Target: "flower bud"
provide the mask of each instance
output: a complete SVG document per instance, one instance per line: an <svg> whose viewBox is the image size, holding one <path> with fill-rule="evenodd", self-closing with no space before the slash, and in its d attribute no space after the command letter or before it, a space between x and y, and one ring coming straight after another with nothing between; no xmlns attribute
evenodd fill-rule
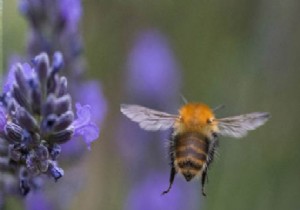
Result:
<svg viewBox="0 0 300 210"><path fill-rule="evenodd" d="M58 119L57 115L53 114L48 115L46 118L44 118L42 122L41 127L43 134L50 134L48 133L52 132L53 128L56 123Z"/></svg>
<svg viewBox="0 0 300 210"><path fill-rule="evenodd" d="M48 168L49 165L48 160L42 160L38 162L38 167L39 169L42 173L47 172Z"/></svg>
<svg viewBox="0 0 300 210"><path fill-rule="evenodd" d="M37 157L36 158L35 154L32 153L28 154L28 155L26 159L26 167L28 171L31 175L36 176L40 174L40 171L38 165L39 161Z"/></svg>
<svg viewBox="0 0 300 210"><path fill-rule="evenodd" d="M55 73L51 72L48 78L47 85L47 94L52 94L50 93L57 94L59 85L59 76Z"/></svg>
<svg viewBox="0 0 300 210"><path fill-rule="evenodd" d="M13 88L13 95L15 99L21 106L27 108L25 109L29 109L29 104L30 104L28 100L28 98L16 83L15 85L14 83Z"/></svg>
<svg viewBox="0 0 300 210"><path fill-rule="evenodd" d="M57 132L58 131L64 130L65 129L69 127L73 121L74 119L74 115L72 111L67 111L67 112L63 114L59 117L58 118L56 122L53 127L53 130Z"/></svg>
<svg viewBox="0 0 300 210"><path fill-rule="evenodd" d="M29 91L29 86L27 81L25 77L23 72L24 70L22 66L20 65L22 64L17 64L15 70L15 77L17 84L24 95L26 97L28 97L28 94L30 90Z"/></svg>
<svg viewBox="0 0 300 210"><path fill-rule="evenodd" d="M59 115L66 112L66 111L71 110L71 96L68 94L65 95L61 97L56 99L58 100L55 101L55 108L54 106L55 112L58 116Z"/></svg>
<svg viewBox="0 0 300 210"><path fill-rule="evenodd" d="M17 162L21 160L22 152L21 154L20 150L17 149L19 148L15 148L14 145L9 145L8 152L9 150L9 158Z"/></svg>
<svg viewBox="0 0 300 210"><path fill-rule="evenodd" d="M61 52L55 52L53 56L52 68L54 72L58 72L63 66L64 64L63 57Z"/></svg>
<svg viewBox="0 0 300 210"><path fill-rule="evenodd" d="M20 186L20 190L22 195L25 196L29 193L30 189L29 182L29 178L27 170L25 168L21 168L19 175L20 183L19 182Z"/></svg>
<svg viewBox="0 0 300 210"><path fill-rule="evenodd" d="M32 110L34 114L39 115L41 114L42 96L41 91L39 87L39 82L34 80L31 80L31 89L32 89L31 93L31 97L32 99L31 104Z"/></svg>
<svg viewBox="0 0 300 210"><path fill-rule="evenodd" d="M67 129L65 130L51 134L48 139L50 141L48 142L54 143L61 144L65 143L70 140L73 134L73 130L69 129Z"/></svg>
<svg viewBox="0 0 300 210"><path fill-rule="evenodd" d="M18 121L20 124L20 126L28 130L28 131L35 132L39 131L39 127L35 118L27 111L22 107L19 107L17 110L16 116Z"/></svg>
<svg viewBox="0 0 300 210"><path fill-rule="evenodd" d="M66 94L67 94L67 81L66 77L61 77L60 80L58 95L58 97L60 97Z"/></svg>
<svg viewBox="0 0 300 210"><path fill-rule="evenodd" d="M39 145L37 149L36 147L35 153L36 151L36 155L38 159L43 161L48 159L49 157L49 153L47 147L43 145Z"/></svg>
<svg viewBox="0 0 300 210"><path fill-rule="evenodd" d="M5 127L4 129L5 133L6 136L9 141L14 142L21 142L22 138L22 133L23 129L18 125L14 123L10 122L8 122Z"/></svg>
<svg viewBox="0 0 300 210"><path fill-rule="evenodd" d="M57 165L53 162L50 162L48 168L48 172L55 180L56 181L64 175L64 173L63 169L60 168L56 166Z"/></svg>
<svg viewBox="0 0 300 210"><path fill-rule="evenodd" d="M59 156L61 152L61 148L60 145L56 144L54 144L49 148L50 150L50 155L52 159L52 160L56 160Z"/></svg>
<svg viewBox="0 0 300 210"><path fill-rule="evenodd" d="M46 116L53 113L54 111L55 101L56 99L54 94L50 94L47 98L45 104L43 105L43 109L42 111L43 117L47 117Z"/></svg>
<svg viewBox="0 0 300 210"><path fill-rule="evenodd" d="M46 53L42 53L40 54L34 58L34 60L36 63L36 70L40 83L42 86L42 90L45 90L46 86L46 83L47 77L49 73L48 71L49 67L49 59Z"/></svg>

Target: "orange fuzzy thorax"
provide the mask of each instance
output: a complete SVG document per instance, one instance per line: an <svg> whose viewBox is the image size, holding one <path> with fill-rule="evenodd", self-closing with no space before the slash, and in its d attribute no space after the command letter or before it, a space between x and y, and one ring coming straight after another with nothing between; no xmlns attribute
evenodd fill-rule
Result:
<svg viewBox="0 0 300 210"><path fill-rule="evenodd" d="M205 104L199 103L188 103L180 108L179 112L179 116L180 116L179 120L175 126L178 133L193 131L199 132L205 135L208 134L206 133L215 127L216 127L216 122L208 123L209 120L214 120L215 118L214 114L211 108Z"/></svg>

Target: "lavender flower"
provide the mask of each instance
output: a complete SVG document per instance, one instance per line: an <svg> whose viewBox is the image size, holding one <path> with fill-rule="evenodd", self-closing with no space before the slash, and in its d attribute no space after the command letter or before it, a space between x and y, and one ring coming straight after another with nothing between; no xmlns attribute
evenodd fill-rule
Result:
<svg viewBox="0 0 300 210"><path fill-rule="evenodd" d="M49 153L48 157L53 159L53 167L48 167L46 174L52 173L57 176L64 171L53 169L58 168L57 159L59 157L59 165L63 165L66 170L66 175L73 168L78 168L78 164L80 159L86 150L82 149L85 146L83 142L77 140L82 137L90 147L91 142L98 136L99 129L94 122L98 124L102 122L105 110L105 101L100 89L94 84L93 94L97 89L98 97L85 97L87 92L83 93L81 91L89 91L84 84L90 84L83 80L84 76L85 64L82 54L82 50L83 46L78 26L82 15L81 0L19 0L21 12L27 20L29 24L29 36L27 46L28 56L30 59L41 52L45 52L49 55L55 54L48 72L55 72L52 77L54 81L45 86L50 89L56 89L55 85L59 77L57 72L64 66L64 74L68 79L68 83L64 77L60 77L59 84L62 88L58 93L52 94L47 93L42 96L42 100L36 104L30 104L33 112L38 109L39 104L47 104L44 111L43 107L40 114L32 116L38 123L39 132L47 133L47 137L50 142L54 138L58 143L54 144L50 152L49 148L50 144L45 145ZM68 183L60 181L59 189L57 185L54 190L49 189L54 186L47 186L50 191L55 195L59 194L63 191L69 190L68 194L71 195L80 188L69 188L76 186L84 178L80 177L80 173L76 173L76 179ZM16 80L14 71L10 71L10 76L4 88L5 96L5 103L15 96L10 93ZM50 205L55 209L65 209L65 207L58 206L62 203L68 202L72 199L64 196L63 201L57 202L58 199L49 200L49 192L41 197L47 197L48 204L44 202L45 206L40 206L43 208ZM38 175L28 181L31 189L45 185L43 183L36 184L37 177L42 177ZM80 103L75 111L70 108L66 102L70 99L72 94L72 101L76 101ZM21 166L28 164L35 165L37 161L32 157ZM28 199L27 206L31 210L34 205L34 199ZM39 61L35 60L33 67L28 70L34 69L35 76ZM45 192L40 190L34 193L38 200L40 194ZM15 177L19 176L19 167L15 173ZM24 132L24 135L30 136L31 132ZM102 101L98 105L96 110L93 106ZM59 108L53 110L53 104ZM69 110L63 113L62 110L67 108ZM63 96L66 91L69 96ZM47 121L44 117L47 111ZM23 67L24 72L29 68ZM76 117L77 112L81 117ZM58 136L52 136L54 132ZM60 50L61 54L55 52ZM69 121L73 122L68 126ZM67 178L70 180L70 173ZM7 144L6 139L3 143ZM28 79L25 73L26 81ZM57 98L55 94L60 95ZM40 80L40 84L44 84ZM28 112L28 108L24 109Z"/></svg>
<svg viewBox="0 0 300 210"><path fill-rule="evenodd" d="M98 129L88 116L90 115L88 105L82 106L78 104L77 109L78 118L75 119L72 107L71 97L67 89L67 79L58 75L63 62L61 53L54 53L52 66L46 53L42 53L34 58L32 67L28 64L17 64L12 70L14 76L9 76L6 84L8 92L4 92L3 102L8 120L4 122L5 125L2 134L7 142L9 150L8 156L10 163L18 170L21 194L25 195L30 191L32 179L42 174L46 174L57 180L64 175L63 169L59 167L57 161L61 151L61 145L69 141L75 134L80 135L87 141L88 145L98 137ZM85 131L88 129L94 135L91 135ZM0 119L5 119L1 113L0 111Z"/></svg>

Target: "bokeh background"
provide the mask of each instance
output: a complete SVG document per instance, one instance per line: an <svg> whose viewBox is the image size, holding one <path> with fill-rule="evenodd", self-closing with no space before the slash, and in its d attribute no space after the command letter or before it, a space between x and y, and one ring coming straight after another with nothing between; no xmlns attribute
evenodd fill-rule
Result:
<svg viewBox="0 0 300 210"><path fill-rule="evenodd" d="M85 49L84 54L87 64L87 76L100 81L108 104L108 111L104 122L101 127L100 139L95 142L80 164L85 173L82 186L72 197L68 209L104 210L133 209L223 209L265 209L275 210L288 209L300 209L300 129L299 105L300 101L300 2L296 0L281 1L277 0L177 1L140 1L136 0L120 1L84 0L81 28ZM196 180L187 184L181 176L176 177L173 190L163 198L160 194L168 185L169 171L166 145L167 133L152 134L141 130L134 124L121 115L119 109L120 103L136 103L174 113L182 103L180 97L181 93L190 101L202 101L214 107L225 103L226 108L218 111L217 116L222 117L256 111L269 111L273 116L267 124L240 140L221 138L217 157L210 170L206 198L201 197L200 182ZM21 54L26 52L27 23L19 13L16 0L4 1L3 39L4 69L8 68L9 57L13 54ZM69 196L62 192L59 197ZM67 173L63 179L68 179Z"/></svg>

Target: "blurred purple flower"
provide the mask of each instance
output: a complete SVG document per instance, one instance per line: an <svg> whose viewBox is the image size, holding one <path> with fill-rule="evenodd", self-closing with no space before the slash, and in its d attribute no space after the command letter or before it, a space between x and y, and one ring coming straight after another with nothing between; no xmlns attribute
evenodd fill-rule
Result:
<svg viewBox="0 0 300 210"><path fill-rule="evenodd" d="M97 125L93 122L92 123L91 107L88 105L81 106L79 103L76 103L77 117L79 118L75 119L75 120L73 124L74 130L74 134L75 138L78 136L82 136L88 146L89 150L90 148L91 143L99 137L99 129Z"/></svg>
<svg viewBox="0 0 300 210"><path fill-rule="evenodd" d="M138 125L131 122L124 118L121 122L118 138L121 152L130 170L128 173L134 186L130 191L124 210L131 210L149 209L161 210L198 209L199 205L196 205L199 193L178 176L175 181L171 191L167 194L161 197L161 192L167 188L169 183L169 167L166 160L164 160L168 152L164 145L168 140L171 131L164 132L148 132L140 129ZM133 47L129 54L127 66L128 70L127 79L127 97L129 102L142 105L151 108L172 113L176 113L177 105L177 99L179 98L180 78L180 68L177 62L170 46L167 38L158 31L153 29L140 32L134 42ZM166 169L159 172L152 173L154 167L156 171L162 168ZM142 157L143 161L136 161ZM124 139L125 135L126 141Z"/></svg>
<svg viewBox="0 0 300 210"><path fill-rule="evenodd" d="M165 100L171 96L169 95L174 95L174 92L178 94L179 84L179 71L178 64L175 59L175 57L169 45L167 38L162 35L159 31L151 29L153 30L146 30L139 34L134 43L134 46L129 55L128 63L129 75L128 81L129 91L135 94L140 94L142 98L149 97L154 98L158 101L161 100Z"/></svg>
<svg viewBox="0 0 300 210"><path fill-rule="evenodd" d="M26 209L31 210L52 210L54 209L51 203L47 198L47 197L42 191L38 191L38 192L33 193L26 197L26 203L25 201L26 207Z"/></svg>
<svg viewBox="0 0 300 210"><path fill-rule="evenodd" d="M6 116L5 110L3 106L1 104L0 107L0 132L1 132L3 131L7 121Z"/></svg>
<svg viewBox="0 0 300 210"><path fill-rule="evenodd" d="M152 159L149 154L149 148L153 148L153 143L157 143L157 146L162 146L161 149L165 149L159 135L158 134L146 132L139 127L127 121L127 119L121 120L119 129L117 135L117 141L120 151L120 153L123 157L124 164L127 164L131 169L129 175L133 177L131 178L135 181L135 177L139 176L137 172L141 170L146 171L144 169L151 160L158 157L156 156L152 156ZM142 161L135 161L139 158L144 160ZM165 154L160 154L163 156Z"/></svg>
<svg viewBox="0 0 300 210"><path fill-rule="evenodd" d="M45 23L50 24L55 27L61 27L65 29L70 30L74 32L77 31L78 24L80 20L82 14L81 1L79 0L21 0L19 6L21 13L25 15L31 22L32 26L36 29L40 29Z"/></svg>
<svg viewBox="0 0 300 210"><path fill-rule="evenodd" d="M180 74L178 64L172 51L167 38L156 29L150 29L139 32L133 43L133 46L129 53L127 64L128 71L126 87L127 91L127 98L137 104L143 105L151 108L173 112L176 108L177 101L180 84ZM127 157L129 162L130 162L141 154L147 154L147 150L151 147L150 145L155 144L160 153L166 152L164 147L159 143L168 138L165 134L169 132L150 133L140 129L137 125L130 122L125 117L121 124L118 139L122 139L126 135L126 141L120 141L121 150L124 156Z"/></svg>
<svg viewBox="0 0 300 210"><path fill-rule="evenodd" d="M186 183L181 182L177 182L169 193L165 195L161 195L161 193L168 184L167 179L164 174L160 173L155 173L151 172L142 180L132 188L125 203L125 210L171 210L194 209L190 206L193 205L190 201L195 197L195 193L187 190Z"/></svg>
<svg viewBox="0 0 300 210"><path fill-rule="evenodd" d="M60 14L68 28L72 31L73 31L77 30L80 19L82 14L81 1L79 0L58 0L57 2L59 5Z"/></svg>

